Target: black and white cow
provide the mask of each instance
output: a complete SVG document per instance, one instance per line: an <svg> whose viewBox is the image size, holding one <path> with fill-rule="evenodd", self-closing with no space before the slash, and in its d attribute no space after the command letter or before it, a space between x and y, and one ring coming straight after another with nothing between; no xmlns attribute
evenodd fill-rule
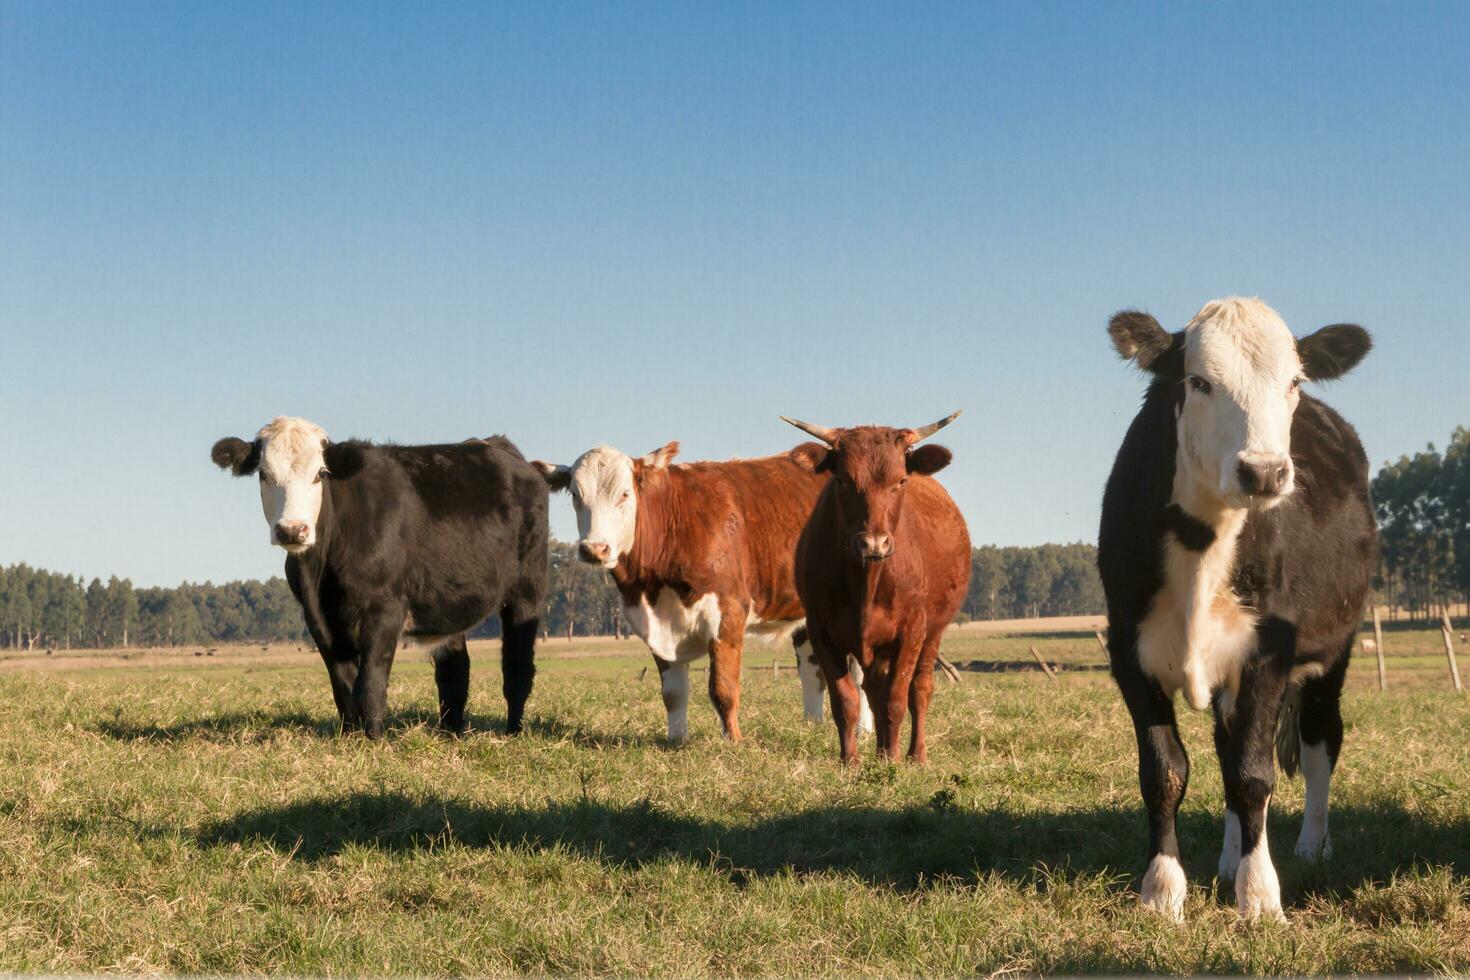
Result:
<svg viewBox="0 0 1470 980"><path fill-rule="evenodd" d="M271 543L286 550L285 574L327 667L344 731L360 729L376 738L383 730L389 674L399 640L428 649L434 661L442 728L462 732L469 681L469 659L463 634L495 612L501 617L503 686L509 733L519 732L534 676L534 645L548 577L548 492L541 476L505 437L447 445L413 446L375 445L362 441L331 442L322 428L300 419L279 417L261 429L253 441L227 437L213 445L212 460L238 477L257 473Z"/></svg>
<svg viewBox="0 0 1470 980"><path fill-rule="evenodd" d="M1296 854L1313 861L1330 856L1327 813L1329 781L1341 747L1340 692L1376 558L1376 527L1369 495L1367 462L1356 433L1336 412L1299 390L1303 381L1332 381L1354 367L1371 348L1368 332L1355 325L1333 325L1296 340L1278 315L1259 300L1231 298L1208 303L1182 331L1170 335L1147 313L1119 312L1108 327L1116 351L1153 375L1143 405L1125 437L1106 488L1099 544L1099 565L1108 602L1111 669L1133 719L1139 754L1140 784L1150 826L1150 863L1141 888L1144 904L1174 919L1181 918L1186 888L1174 826L1190 770L1173 711L1176 692L1196 711L1212 706L1227 807L1220 874L1234 880L1239 914L1281 919L1280 889L1264 830L1275 778L1272 750L1285 703L1297 704L1293 725L1281 731L1283 747L1298 749L1306 786L1305 816ZM1296 752L1282 752L1284 767Z"/></svg>

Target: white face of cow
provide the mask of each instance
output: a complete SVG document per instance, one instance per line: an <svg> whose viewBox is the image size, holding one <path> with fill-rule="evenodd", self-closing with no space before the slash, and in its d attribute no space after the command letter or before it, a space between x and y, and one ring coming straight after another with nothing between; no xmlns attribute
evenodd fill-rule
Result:
<svg viewBox="0 0 1470 980"><path fill-rule="evenodd" d="M321 508L323 492L322 482L327 473L324 455L327 434L317 426L299 419L278 419L261 430L257 437L260 445L259 483L263 510L270 531L271 541L293 554L304 552L316 543L317 523Z"/></svg>
<svg viewBox="0 0 1470 980"><path fill-rule="evenodd" d="M1354 368L1371 349L1371 339L1363 327L1337 323L1295 340L1279 316L1258 299L1229 298L1208 303L1180 333L1170 335L1150 314L1123 310L1112 318L1107 329L1117 352L1178 392L1176 463L1174 501L1199 518L1224 508L1269 507L1281 502L1295 490L1296 476L1291 454L1291 425L1300 400L1300 382L1335 380Z"/></svg>
<svg viewBox="0 0 1470 980"><path fill-rule="evenodd" d="M578 556L582 561L611 570L634 546L638 503L634 459L612 447L600 446L583 454L569 467L538 462L534 464L554 490L569 489L578 524ZM664 468L678 451L678 443L671 442L662 448L637 460L638 466Z"/></svg>
<svg viewBox="0 0 1470 980"><path fill-rule="evenodd" d="M581 560L610 569L616 566L619 556L630 552L634 542L637 510L637 498L633 475L633 459L612 447L602 446L583 454L570 468L569 488L578 524L578 553Z"/></svg>
<svg viewBox="0 0 1470 980"><path fill-rule="evenodd" d="M318 522L323 498L323 479L327 476L325 449L329 439L323 429L302 419L278 417L260 430L253 442L232 438L219 440L211 453L217 466L230 469L237 476L258 475L262 506L268 527L269 541L293 554L303 553L316 543Z"/></svg>
<svg viewBox="0 0 1470 980"><path fill-rule="evenodd" d="M1185 386L1178 420L1179 468L1175 479L1187 485L1189 498L1241 508L1252 502L1273 507L1294 490L1294 469L1291 459L1291 426L1305 376L1294 338L1279 316L1259 300L1232 299L1208 303L1186 327L1184 341Z"/></svg>

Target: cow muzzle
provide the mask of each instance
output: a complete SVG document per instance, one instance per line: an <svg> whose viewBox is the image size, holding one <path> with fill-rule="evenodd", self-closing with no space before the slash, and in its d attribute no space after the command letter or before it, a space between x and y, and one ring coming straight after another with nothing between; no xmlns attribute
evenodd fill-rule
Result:
<svg viewBox="0 0 1470 980"><path fill-rule="evenodd" d="M1266 500L1283 495L1289 488L1292 477L1292 466L1290 457L1284 455L1249 453L1242 453L1238 458L1236 474L1242 493L1249 497Z"/></svg>
<svg viewBox="0 0 1470 980"><path fill-rule="evenodd" d="M611 556L611 546L605 543L584 541L579 544L578 551L578 557L582 562L601 566L606 565Z"/></svg>
<svg viewBox="0 0 1470 980"><path fill-rule="evenodd" d="M299 547L305 545L310 535L310 527L305 521L283 520L276 524L274 531L274 537L277 544L289 548Z"/></svg>
<svg viewBox="0 0 1470 980"><path fill-rule="evenodd" d="M893 542L890 534L883 532L863 532L856 535L853 540L853 546L855 554L859 561L866 565L884 561L893 554Z"/></svg>

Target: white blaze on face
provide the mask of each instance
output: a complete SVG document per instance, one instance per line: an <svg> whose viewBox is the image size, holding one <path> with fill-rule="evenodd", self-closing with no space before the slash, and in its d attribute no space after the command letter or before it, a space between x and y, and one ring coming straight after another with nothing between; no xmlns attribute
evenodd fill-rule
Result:
<svg viewBox="0 0 1470 980"><path fill-rule="evenodd" d="M634 485L632 458L612 447L600 446L582 455L571 465L569 488L578 524L579 545L595 548L607 546L606 558L601 563L607 570L615 567L620 556L632 551L636 525L637 497Z"/></svg>
<svg viewBox="0 0 1470 980"><path fill-rule="evenodd" d="M1192 511L1222 506L1245 507L1247 495L1241 483L1241 464L1286 466L1286 476L1279 495L1265 499L1268 506L1288 496L1295 483L1290 461L1290 428L1299 399L1298 385L1304 371L1294 338L1278 314L1259 300L1234 298L1208 303L1185 328L1185 396L1178 422L1180 465L1177 478L1186 485L1176 489L1176 500Z"/></svg>
<svg viewBox="0 0 1470 980"><path fill-rule="evenodd" d="M324 449L328 435L319 427L300 418L277 417L256 435L261 448L258 471L262 504L272 544L279 545L295 555L304 552L317 542L316 525L321 509L325 468ZM298 540L289 537L285 542L278 535L278 528L287 531L305 526L305 538Z"/></svg>

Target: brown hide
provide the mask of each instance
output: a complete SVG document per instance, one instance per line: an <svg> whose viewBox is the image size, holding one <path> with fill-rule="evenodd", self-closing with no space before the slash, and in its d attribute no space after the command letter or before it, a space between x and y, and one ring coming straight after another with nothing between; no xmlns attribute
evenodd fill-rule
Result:
<svg viewBox="0 0 1470 980"><path fill-rule="evenodd" d="M867 427L835 431L833 449L822 447L802 461L835 476L824 489L798 543L796 575L812 643L830 686L845 761L856 762L857 694L845 671L847 654L857 657L867 674L864 684L875 718L881 756L896 756L899 731L906 709L912 707L913 729L909 755L920 762L926 758L923 733L940 639L964 600L970 575L970 543L964 519L945 489L933 477L909 469L940 469L948 460L948 452L936 446L909 449L912 430ZM892 537L892 555L881 561L864 565L853 548L854 531L877 530Z"/></svg>
<svg viewBox="0 0 1470 980"><path fill-rule="evenodd" d="M663 587L673 588L686 605L711 592L764 620L800 619L804 614L793 581L796 542L828 478L798 466L788 454L757 459L688 463L656 468L634 460L634 480L638 503L633 547L612 573L625 604L634 605L645 595L652 602Z"/></svg>

